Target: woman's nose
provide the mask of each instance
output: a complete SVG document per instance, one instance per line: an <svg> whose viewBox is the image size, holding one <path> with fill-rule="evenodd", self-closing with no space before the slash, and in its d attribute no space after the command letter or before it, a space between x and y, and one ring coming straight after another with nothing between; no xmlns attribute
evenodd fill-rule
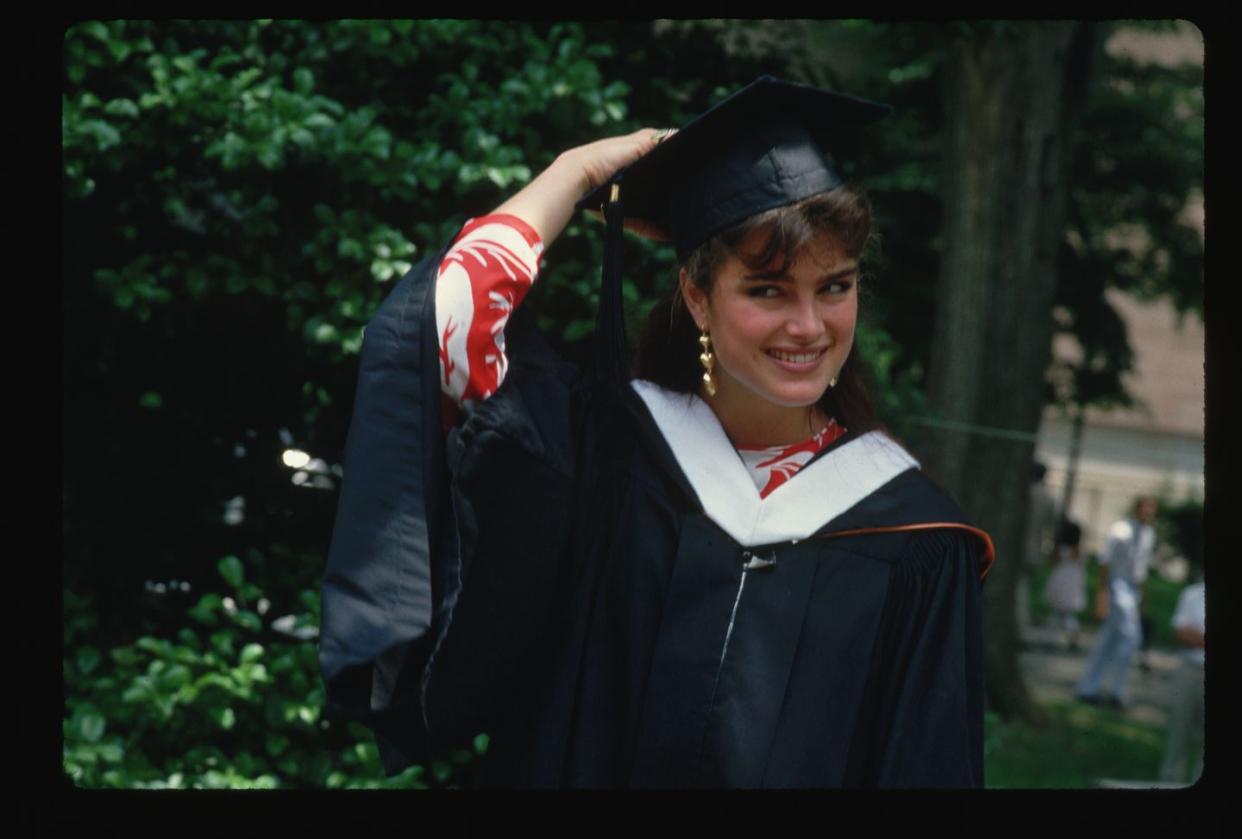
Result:
<svg viewBox="0 0 1242 839"><path fill-rule="evenodd" d="M794 311L790 312L786 325L786 331L793 337L804 339L813 339L819 337L824 329L824 324L818 313L815 300L797 300L794 305Z"/></svg>

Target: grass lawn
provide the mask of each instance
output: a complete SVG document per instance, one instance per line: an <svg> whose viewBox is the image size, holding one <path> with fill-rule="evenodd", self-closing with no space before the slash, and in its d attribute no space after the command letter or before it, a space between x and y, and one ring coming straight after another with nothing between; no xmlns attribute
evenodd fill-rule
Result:
<svg viewBox="0 0 1242 839"><path fill-rule="evenodd" d="M1006 789L1031 788L1095 788L1101 778L1141 781L1155 781L1163 754L1165 731L1164 727L1129 720L1116 711L1098 708L1067 700L1041 704L1049 718L1044 726L1002 722L994 715L988 713L985 724L985 781L988 788ZM1172 650L1179 648L1169 626L1178 596L1186 584L1173 583L1154 573L1149 575L1143 613L1151 618L1151 647ZM1045 565L1036 570L1031 579L1029 607L1033 621L1044 622L1051 614L1041 594L1052 567ZM1087 568L1087 592L1094 592L1098 568L1093 558ZM1090 617L1089 611L1079 616L1084 628L1095 628L1099 624Z"/></svg>
<svg viewBox="0 0 1242 839"><path fill-rule="evenodd" d="M994 789L1043 788L1095 788L1100 778L1143 781L1156 779L1163 752L1165 732L1163 727L1128 720L1117 712L1071 702L1050 702L1042 704L1049 717L1047 724L1038 728L1029 725L1003 722L990 713L985 722L985 787Z"/></svg>

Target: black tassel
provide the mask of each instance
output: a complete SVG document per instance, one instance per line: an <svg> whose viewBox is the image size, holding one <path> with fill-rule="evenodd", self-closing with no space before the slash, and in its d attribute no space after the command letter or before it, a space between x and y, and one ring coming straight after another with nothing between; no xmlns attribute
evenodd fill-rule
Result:
<svg viewBox="0 0 1242 839"><path fill-rule="evenodd" d="M596 333L596 357L598 374L605 384L619 388L624 386L629 380L628 346L625 327L622 287L623 263L623 226L624 214L620 196L620 176L612 181L609 201L604 205L605 239L602 278Z"/></svg>

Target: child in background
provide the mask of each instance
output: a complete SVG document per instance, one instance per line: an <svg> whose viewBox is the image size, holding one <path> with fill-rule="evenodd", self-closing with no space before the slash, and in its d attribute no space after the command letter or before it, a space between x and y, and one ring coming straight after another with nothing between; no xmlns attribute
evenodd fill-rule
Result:
<svg viewBox="0 0 1242 839"><path fill-rule="evenodd" d="M1072 521L1063 520L1058 528L1051 559L1053 569L1044 588L1044 598L1053 613L1051 625L1063 632L1063 641L1069 650L1077 650L1079 638L1078 613L1086 608L1086 571L1084 558L1080 555L1081 527Z"/></svg>

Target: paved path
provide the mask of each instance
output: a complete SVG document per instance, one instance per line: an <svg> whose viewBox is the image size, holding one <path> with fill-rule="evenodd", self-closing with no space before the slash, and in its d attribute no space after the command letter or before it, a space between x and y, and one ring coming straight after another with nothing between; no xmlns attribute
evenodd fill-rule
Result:
<svg viewBox="0 0 1242 839"><path fill-rule="evenodd" d="M1028 625L1022 628L1021 633L1024 648L1020 656L1020 665L1026 677L1028 687L1038 699L1072 700L1077 682L1085 667L1087 655L1095 638L1094 632L1084 631L1081 636L1079 649L1075 652L1067 651L1061 643L1058 633L1045 627ZM1149 670L1143 671L1135 662L1129 680L1130 705L1122 712L1130 719L1163 727L1167 724L1173 674L1180 665L1177 653L1153 648L1147 655Z"/></svg>

